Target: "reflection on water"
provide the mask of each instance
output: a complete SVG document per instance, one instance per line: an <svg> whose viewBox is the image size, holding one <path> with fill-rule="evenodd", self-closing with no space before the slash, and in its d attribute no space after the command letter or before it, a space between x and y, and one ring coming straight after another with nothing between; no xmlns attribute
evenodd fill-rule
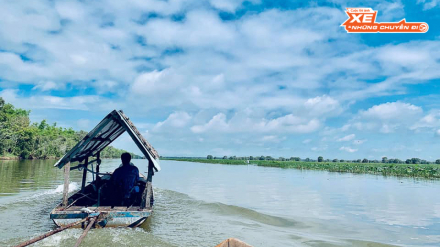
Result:
<svg viewBox="0 0 440 247"><path fill-rule="evenodd" d="M141 229L101 229L91 232L83 242L84 246L118 245L139 246L212 246L229 237L236 237L256 246L385 246L379 243L397 245L440 246L440 181L415 180L366 175L341 174L318 171L307 171L249 166L236 166L167 161L162 161L162 171L155 174L153 182L155 189L155 213ZM6 161L0 163L0 219L11 223L0 225L0 245L12 245L54 228L54 224L48 218L49 212L61 200L62 186L62 170L53 167L53 161ZM56 246L73 245L81 233L79 229L70 229L40 242L38 246ZM119 165L118 160L104 160L102 171L111 171ZM71 188L78 189L81 177L81 172L71 172ZM147 164L145 160L134 160L141 172L146 172Z"/></svg>

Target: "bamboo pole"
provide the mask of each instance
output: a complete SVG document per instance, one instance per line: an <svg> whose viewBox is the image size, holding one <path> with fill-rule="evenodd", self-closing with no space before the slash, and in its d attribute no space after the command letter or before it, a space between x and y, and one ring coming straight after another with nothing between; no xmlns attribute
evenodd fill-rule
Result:
<svg viewBox="0 0 440 247"><path fill-rule="evenodd" d="M84 238L87 234L90 229L93 225L97 217L92 217L90 221L86 228L83 232L79 239L77 241L74 247L78 247L81 243Z"/></svg>
<svg viewBox="0 0 440 247"><path fill-rule="evenodd" d="M142 210L143 208L147 208L151 207L151 197L153 192L152 189L152 183L147 181L146 186L142 194L141 206Z"/></svg>
<svg viewBox="0 0 440 247"><path fill-rule="evenodd" d="M27 246L43 239L57 233L65 230L69 228L84 222L90 218L85 218L83 219L78 221L56 229L39 236L27 241L20 244L14 247L22 247Z"/></svg>
<svg viewBox="0 0 440 247"><path fill-rule="evenodd" d="M70 160L64 167L64 181L63 196L63 200L62 202L63 206L67 206L68 204L68 199L69 185L70 167Z"/></svg>
<svg viewBox="0 0 440 247"><path fill-rule="evenodd" d="M87 176L87 171L88 161L88 157L86 157L85 160L83 170L82 184L81 189L82 193L84 193L85 187Z"/></svg>
<svg viewBox="0 0 440 247"><path fill-rule="evenodd" d="M152 190L152 184L151 182L147 182L147 188L148 188L147 190L146 201L147 199L146 203L146 207L151 207L151 199L153 191Z"/></svg>
<svg viewBox="0 0 440 247"><path fill-rule="evenodd" d="M153 168L154 164L149 162L148 170L147 181L145 188L142 195L141 208L151 207L151 197L153 192L152 191L152 178L154 174Z"/></svg>

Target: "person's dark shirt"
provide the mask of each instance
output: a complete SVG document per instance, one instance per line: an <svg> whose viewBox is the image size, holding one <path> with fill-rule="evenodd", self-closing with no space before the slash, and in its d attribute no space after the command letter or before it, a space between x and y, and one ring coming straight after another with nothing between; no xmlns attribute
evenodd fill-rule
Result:
<svg viewBox="0 0 440 247"><path fill-rule="evenodd" d="M129 198L132 190L136 184L136 183L139 179L139 172L138 168L131 163L130 164L126 164L121 166L115 170L112 176L113 184L119 189L120 189L124 196L124 198Z"/></svg>

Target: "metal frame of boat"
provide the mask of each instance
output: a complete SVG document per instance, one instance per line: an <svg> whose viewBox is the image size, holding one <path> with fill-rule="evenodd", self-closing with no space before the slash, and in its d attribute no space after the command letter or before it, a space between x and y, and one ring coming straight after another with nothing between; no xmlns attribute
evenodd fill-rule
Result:
<svg viewBox="0 0 440 247"><path fill-rule="evenodd" d="M121 111L114 110L107 115L102 121L79 142L57 162L54 166L60 168L64 168L64 179L63 198L61 203L51 211L50 217L57 226L64 226L82 219L97 217L95 227L114 227L118 226L131 227L136 227L142 224L152 213L152 209L154 201L152 182L152 178L155 172L160 171L159 156L157 152L143 137L126 115ZM137 182L141 191L137 194L136 203L130 206L105 205L101 192L111 177L111 173L104 174L99 172L101 162L100 155L101 151L125 132L128 133L148 161L149 161L147 177L140 173L140 180ZM82 183L81 190L68 197L69 185L69 178L71 170L78 170L83 171ZM93 174L93 181L86 186L86 180L88 171ZM75 167L71 167L72 162L80 162ZM88 224L84 222L80 227L84 227ZM94 156L95 160L88 160ZM96 170L93 168L96 164Z"/></svg>

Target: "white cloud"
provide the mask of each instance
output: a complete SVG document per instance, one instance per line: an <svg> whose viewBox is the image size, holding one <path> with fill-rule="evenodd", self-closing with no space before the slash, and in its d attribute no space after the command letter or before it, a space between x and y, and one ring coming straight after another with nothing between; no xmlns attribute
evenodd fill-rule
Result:
<svg viewBox="0 0 440 247"><path fill-rule="evenodd" d="M398 127L398 125L397 124L393 125L389 124L382 124L381 129L380 127L380 132L385 133L393 133Z"/></svg>
<svg viewBox="0 0 440 247"><path fill-rule="evenodd" d="M264 135L262 139L261 137L261 141L263 142L267 142L278 143L286 139L286 137L281 137L274 135L266 135L265 137Z"/></svg>
<svg viewBox="0 0 440 247"><path fill-rule="evenodd" d="M99 81L95 82L94 86L97 88L98 93L114 92L118 91L116 90L119 83L115 81L107 80L102 80L104 81Z"/></svg>
<svg viewBox="0 0 440 247"><path fill-rule="evenodd" d="M338 150L345 151L351 153L359 151L357 150L359 149L354 149L350 147L343 146Z"/></svg>
<svg viewBox="0 0 440 247"><path fill-rule="evenodd" d="M338 139L337 141L339 142L350 141L354 139L355 138L355 134L349 134L351 135L347 135L343 137Z"/></svg>
<svg viewBox="0 0 440 247"><path fill-rule="evenodd" d="M385 120L398 121L403 119L410 118L420 115L424 111L419 107L411 104L400 102L390 102L374 106L365 111L361 111L359 114L361 118L374 119Z"/></svg>
<svg viewBox="0 0 440 247"><path fill-rule="evenodd" d="M218 113L220 114L215 115L209 122L203 125L196 125L191 127L191 130L195 133L201 133L205 132L209 130L213 130L217 132L222 132L227 131L229 127L227 123L226 122L226 115L222 113Z"/></svg>
<svg viewBox="0 0 440 247"><path fill-rule="evenodd" d="M267 132L274 133L282 132L293 133L308 133L316 131L320 126L319 120L315 119L308 120L291 114L272 119L266 119L264 118L260 119L247 116L242 116L241 113L234 115L229 121L224 113L220 113L211 118L207 123L199 125L195 125L190 129L195 133L201 133L209 131L218 132L252 132L263 133Z"/></svg>
<svg viewBox="0 0 440 247"><path fill-rule="evenodd" d="M425 10L429 10L438 6L439 4L440 6L440 2L437 0L417 0L417 3L423 3L423 9Z"/></svg>
<svg viewBox="0 0 440 247"><path fill-rule="evenodd" d="M343 110L338 101L326 95L322 95L324 96L316 96L318 97L308 99L304 104L306 109L309 114L316 116L332 115L333 116L340 114Z"/></svg>
<svg viewBox="0 0 440 247"><path fill-rule="evenodd" d="M416 40L409 42L370 46L354 36L344 34L339 26L346 16L340 7L308 7L286 10L268 8L258 12L240 12L236 19L225 21L220 18L219 10L233 14L244 6L242 1L219 0L203 1L168 0L98 1L90 2L70 1L56 2L38 0L25 3L18 1L8 1L2 4L0 28L0 76L3 81L1 95L22 108L33 108L82 110L81 117L96 116L96 110L122 108L145 122L151 136L163 146L185 147L186 153L193 149L212 150L213 145L226 148L233 136L240 135L243 146L252 144L246 140L261 140L261 136L285 136L302 134L299 139L319 140L318 132L332 140L342 132L359 130L395 133L404 128L433 133L440 128L434 111L425 116L420 107L407 103L397 102L382 104L360 112L341 129L325 127L329 120L337 116L342 119L350 118L350 105L371 97L407 94L407 84L423 83L440 77L440 43L436 40ZM403 4L399 1L373 3L388 18L400 18L403 12ZM18 88L23 83L35 89L30 97L25 93L4 88ZM58 97L52 90L71 89L72 95ZM202 138L204 146L190 146ZM218 132L222 133L221 137L204 136ZM329 153L338 147L328 147ZM303 152L310 151L310 147L304 147Z"/></svg>
<svg viewBox="0 0 440 247"><path fill-rule="evenodd" d="M105 109L109 109L108 106L104 100L97 96L85 96L63 97L50 96L44 95L40 96L36 95L36 96L25 97L18 95L18 90L8 89L0 91L0 96L6 101L15 105L15 106L27 109L35 109L39 108L54 109L77 110L88 110L90 106L95 105L93 106L99 105Z"/></svg>
<svg viewBox="0 0 440 247"><path fill-rule="evenodd" d="M380 21L378 22L384 22L393 21L391 22L399 21L404 18L405 18L405 15L404 6L400 0L399 0L391 2L383 1L378 4L372 9L377 10L380 12Z"/></svg>
<svg viewBox="0 0 440 247"><path fill-rule="evenodd" d="M149 95L156 95L162 91L165 91L169 89L169 85L168 82L170 82L167 77L170 75L170 70L165 70L161 71L153 70L155 71L143 73L138 76L133 83L131 87L131 91L136 94Z"/></svg>
<svg viewBox="0 0 440 247"><path fill-rule="evenodd" d="M192 47L204 47L209 46L224 47L234 42L235 35L234 26L231 24L223 23L219 17L215 12L205 11L190 11L186 16L184 22L177 22L167 19L154 19L148 22L146 25L139 28L139 34L147 36L150 44L156 45L162 47L183 47L187 48Z"/></svg>
<svg viewBox="0 0 440 247"><path fill-rule="evenodd" d="M345 130L351 129L365 131L377 131L386 134L395 133L402 131L410 130L416 133L424 132L435 133L438 128L440 128L440 110L434 109L425 114L422 108L412 104L400 102L389 102L380 105L376 105L364 111L360 110L358 114L345 125Z"/></svg>
<svg viewBox="0 0 440 247"><path fill-rule="evenodd" d="M311 150L315 152L319 152L326 151L328 149L328 145L323 144L323 145L312 147Z"/></svg>
<svg viewBox="0 0 440 247"><path fill-rule="evenodd" d="M302 143L307 144L311 142L313 140L311 139L305 139L305 141L304 139Z"/></svg>
<svg viewBox="0 0 440 247"><path fill-rule="evenodd" d="M411 130L420 131L424 129L435 129L439 127L440 127L440 111L438 110L434 110L422 117L417 121L410 127Z"/></svg>
<svg viewBox="0 0 440 247"><path fill-rule="evenodd" d="M76 1L65 1L61 2L57 2L55 3L55 7L61 19L69 19L74 21L78 21L84 18L84 17L86 13L85 6L82 4Z"/></svg>
<svg viewBox="0 0 440 247"><path fill-rule="evenodd" d="M355 117L350 120L347 128L357 129L363 131L378 131L382 133L393 133L400 129L416 129L417 127L415 124L418 119L422 118L423 114L422 108L408 103L398 102L390 102L382 104L376 105L366 110L361 110Z"/></svg>
<svg viewBox="0 0 440 247"><path fill-rule="evenodd" d="M47 91L56 89L60 89L65 85L61 84L58 84L52 81L39 81L33 88L33 90L37 90L36 89L43 91Z"/></svg>
<svg viewBox="0 0 440 247"><path fill-rule="evenodd" d="M244 1L240 0L210 0L211 5L216 8L224 11L233 12L238 8L241 6ZM249 2L256 4L262 2L259 0L250 0Z"/></svg>
<svg viewBox="0 0 440 247"><path fill-rule="evenodd" d="M158 129L163 128L180 128L184 127L189 123L192 118L191 117L188 113L180 111L181 112L175 112L169 115L167 119L161 122L159 122L154 126L153 130L157 131Z"/></svg>

